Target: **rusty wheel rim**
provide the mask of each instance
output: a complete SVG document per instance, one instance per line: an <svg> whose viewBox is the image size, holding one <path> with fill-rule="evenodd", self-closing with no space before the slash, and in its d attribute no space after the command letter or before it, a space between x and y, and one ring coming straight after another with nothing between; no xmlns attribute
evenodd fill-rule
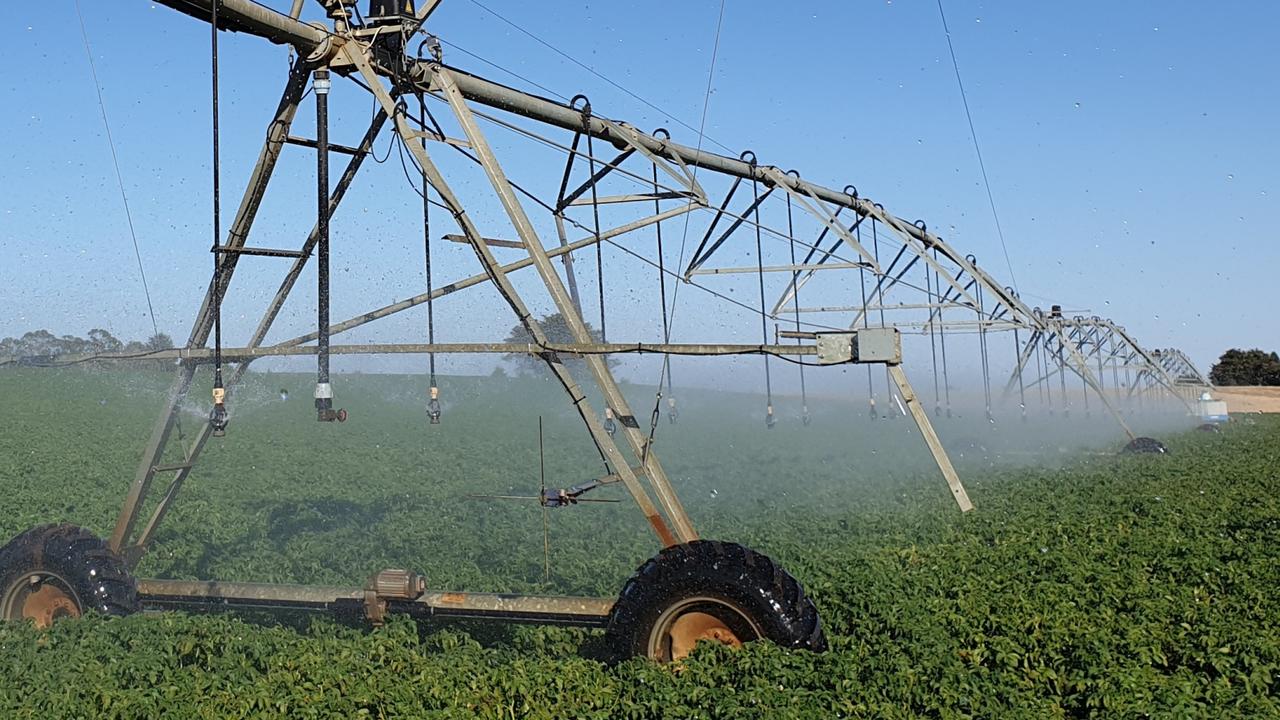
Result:
<svg viewBox="0 0 1280 720"><path fill-rule="evenodd" d="M58 574L41 571L32 571L18 578L11 584L4 596L0 614L5 620L14 621L31 620L39 629L49 628L56 620L66 617L79 617L81 613L79 598L68 582Z"/></svg>
<svg viewBox="0 0 1280 720"><path fill-rule="evenodd" d="M659 617L650 634L648 646L648 656L661 662L679 661L692 652L698 642L703 640L720 643L732 647L741 647L743 643L760 638L762 634L758 626L741 610L732 604L717 598L701 596L686 599L665 610Z"/></svg>

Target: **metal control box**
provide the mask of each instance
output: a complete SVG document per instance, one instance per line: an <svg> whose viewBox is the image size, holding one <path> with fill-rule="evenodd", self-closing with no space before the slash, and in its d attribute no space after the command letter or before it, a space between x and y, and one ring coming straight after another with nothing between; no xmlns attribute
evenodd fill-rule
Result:
<svg viewBox="0 0 1280 720"><path fill-rule="evenodd" d="M854 336L852 344L853 361L859 363L875 363L900 364L902 355L900 334L897 328L888 327L884 328L867 328L858 330Z"/></svg>

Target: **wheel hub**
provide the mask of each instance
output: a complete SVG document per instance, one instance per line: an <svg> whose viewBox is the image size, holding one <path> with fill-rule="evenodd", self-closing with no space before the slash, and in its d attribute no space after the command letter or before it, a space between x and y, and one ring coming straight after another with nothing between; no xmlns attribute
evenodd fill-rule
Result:
<svg viewBox="0 0 1280 720"><path fill-rule="evenodd" d="M17 581L11 588L4 606L4 617L8 620L31 620L38 628L45 629L51 626L56 620L67 617L79 617L81 613L79 602L74 592L66 581L56 575L41 573L32 573Z"/></svg>
<svg viewBox="0 0 1280 720"><path fill-rule="evenodd" d="M688 612L674 621L668 634L670 639L672 659L680 659L691 653L698 641L705 640L718 642L736 648L743 644L741 639L719 618L703 612Z"/></svg>
<svg viewBox="0 0 1280 720"><path fill-rule="evenodd" d="M712 641L736 648L747 642L763 637L763 633L744 611L731 603L719 598L706 596L698 596L685 599L666 609L655 622L649 637L648 656L660 662L678 661L688 656L694 649L699 641Z"/></svg>

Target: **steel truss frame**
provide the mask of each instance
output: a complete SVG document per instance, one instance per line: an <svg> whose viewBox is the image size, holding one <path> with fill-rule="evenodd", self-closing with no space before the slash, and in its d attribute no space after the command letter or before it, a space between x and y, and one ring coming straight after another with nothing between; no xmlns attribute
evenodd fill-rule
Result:
<svg viewBox="0 0 1280 720"><path fill-rule="evenodd" d="M1174 348L1152 350L1150 354L1178 387L1188 388L1198 396L1202 392L1212 390L1213 384L1207 377L1203 375L1189 358L1181 350Z"/></svg>
<svg viewBox="0 0 1280 720"><path fill-rule="evenodd" d="M1048 312L1026 305L1013 288L999 285L994 277L979 268L975 255L962 255L942 239L929 234L923 221L907 226L890 218L877 203L873 214L861 216L839 234L833 245L820 252L821 236L805 261L814 264L795 267L792 281L774 306L774 314L852 314L851 327L873 327L872 314L879 313L879 326L889 324L904 329L913 328L932 337L934 332L977 334L984 337L993 332L1014 332L1018 360L1001 397L1006 404L1017 387L1021 393L1059 375L1063 384L1064 402L1070 402L1064 388L1068 372L1083 383L1086 407L1092 392L1132 441L1135 436L1112 401L1128 401L1167 391L1190 409L1185 395L1153 355L1142 348L1122 327L1098 316L1065 318L1055 310ZM837 306L801 306L796 299L799 291L819 269L832 269L840 264L827 264L837 247L846 243L865 256L860 234L850 237L869 218L887 228L902 245L887 267L867 264L876 277L872 291L861 304ZM891 290L904 284L909 272L920 263L924 266L926 302L890 302L884 297ZM1117 368L1138 373L1136 378L1124 384L1129 391L1108 393L1104 371ZM1028 384L1022 376L1037 349L1048 364L1042 375ZM928 310L923 320L886 320L886 313ZM1025 415L1026 402L1019 403Z"/></svg>
<svg viewBox="0 0 1280 720"><path fill-rule="evenodd" d="M331 32L247 0L219 0L219 28L252 33L294 48L298 53L234 220L218 252L220 281L209 285L185 347L151 353L147 357L176 359L180 364L109 541L133 568L140 561L215 429L213 423L202 424L188 444L179 421L180 407L192 387L198 366L215 361L207 346L217 304L227 293L241 255L292 258L292 263L246 347L220 348L220 359L235 366L226 388L233 403L234 388L255 359L282 355L414 353L528 353L540 357L564 388L604 460L606 474L596 482L624 486L664 546L688 542L698 537L653 447L604 360L608 353L822 357L819 343L708 344L650 343L612 343L594 340L583 318L573 267L573 253L661 223L713 205L696 172L708 172L767 186L766 197L777 189L858 255L853 261L811 244L809 259L755 271L791 272L793 290L819 269L868 270L885 279L879 262L837 218L843 208L891 228L914 248L928 249L917 257L942 274L938 255L965 263L972 278L994 282L919 225L909 225L853 193L839 193L800 180L797 174L688 148L591 113L589 106L565 105L510 89L432 60L396 55L372 33L339 20ZM460 233L450 238L470 245L483 271L418 295L327 326L324 330L265 346L267 334L313 252L327 243L327 220L336 211L377 137L388 122L441 204L448 209ZM495 287L533 339L529 344L459 343L328 345L329 337L481 283ZM349 155L342 177L328 193L327 208L298 251L247 246L257 212L285 143ZM545 204L510 180L478 120L501 121L479 110L481 105L576 133L555 205ZM379 108L358 145L344 148L289 135L309 75L318 71L346 76L372 94ZM140 592L152 605L235 604L256 606L335 607L370 596L357 590L257 584L142 580ZM399 604L409 611L536 621L597 622L607 615L612 600L421 592ZM511 241L484 237L428 151L431 142L464 152L482 168L517 237ZM961 510L973 508L897 357L861 360L852 348L846 361L884 364ZM509 276L531 266L572 333L571 343L551 343ZM598 185L631 158L648 162L652 192L599 196ZM411 116L402 100L415 95L444 103L465 137L455 139ZM621 444L607 428L561 356L581 356L608 412L621 426ZM559 246L547 249L525 210L522 194L553 210ZM653 214L612 228L600 228L600 206L653 203ZM685 274L686 283L764 200L757 195L754 207L742 214L715 244L698 250ZM212 0L160 0L164 4L207 21ZM946 270L949 292L981 309L981 297ZM145 520L142 513L158 476L172 475ZM575 187L568 185L578 156L587 159L589 178ZM526 257L503 264L493 255L495 246L524 250ZM612 161L599 161L590 148L598 140L620 151ZM569 210L590 205L594 218L590 228L569 218ZM437 3L423 4L407 33L420 27ZM858 322L837 334L856 348ZM570 242L567 225L588 229L588 236ZM183 458L177 463L163 462L175 442ZM720 205L716 222L725 215L732 190ZM564 280L551 262L557 257L565 264ZM1001 288L1003 301L1018 302ZM577 149L584 138L589 152Z"/></svg>
<svg viewBox="0 0 1280 720"><path fill-rule="evenodd" d="M1189 414L1194 412L1186 393L1161 365L1154 354L1144 350L1123 327L1106 318L1076 316L1068 318L1052 313L1045 319L1055 332L1033 331L1019 355L1018 361L1005 386L1002 397L1007 401L1016 387L1020 393L1048 384L1056 378L1059 382L1064 414L1069 414L1072 406L1071 395L1067 388L1065 365L1058 363L1037 371L1034 380L1027 381L1023 375L1031 363L1033 352L1041 351L1056 359L1070 345L1088 362L1094 362L1100 390L1107 393L1107 371L1112 377L1110 393L1118 401L1128 402L1172 398L1178 401ZM1088 387L1083 398L1088 411ZM1124 372L1124 381L1120 380L1120 372ZM1025 412L1025 396L1021 400Z"/></svg>

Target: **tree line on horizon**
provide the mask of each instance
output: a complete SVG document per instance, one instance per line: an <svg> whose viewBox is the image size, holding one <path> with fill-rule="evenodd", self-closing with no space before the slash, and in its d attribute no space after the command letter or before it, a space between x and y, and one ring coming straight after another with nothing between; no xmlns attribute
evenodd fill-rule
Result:
<svg viewBox="0 0 1280 720"><path fill-rule="evenodd" d="M156 333L144 340L122 341L105 329L93 328L83 337L68 334L59 336L45 329L30 331L19 337L6 337L0 340L0 357L13 357L21 359L37 359L71 355L83 355L104 353L137 354L174 348L172 337L165 333ZM140 359L136 360L110 360L102 362L124 363L133 366L166 366L172 363L167 360Z"/></svg>
<svg viewBox="0 0 1280 720"><path fill-rule="evenodd" d="M1280 386L1280 356L1275 351L1269 352L1260 349L1242 350L1234 348L1225 351L1210 370L1209 379L1214 385L1227 386Z"/></svg>

